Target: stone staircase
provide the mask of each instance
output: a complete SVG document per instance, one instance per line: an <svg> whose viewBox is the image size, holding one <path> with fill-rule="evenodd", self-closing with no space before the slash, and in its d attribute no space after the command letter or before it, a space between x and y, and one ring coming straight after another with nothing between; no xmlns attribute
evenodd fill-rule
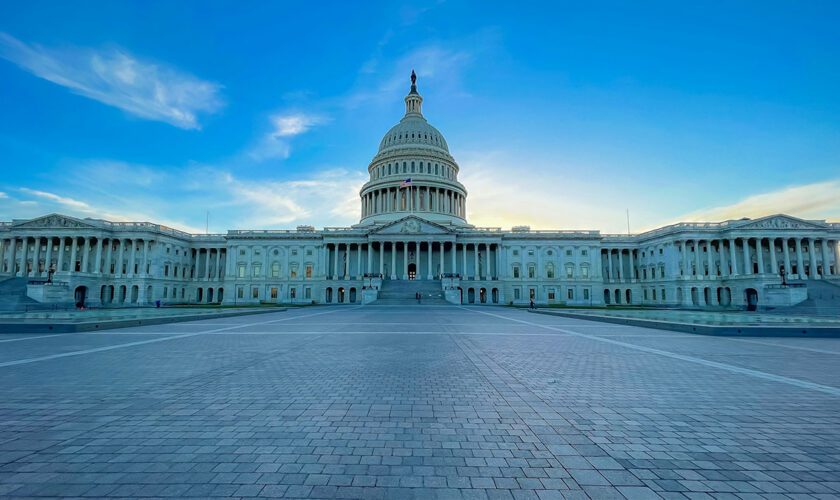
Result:
<svg viewBox="0 0 840 500"><path fill-rule="evenodd" d="M0 311L7 312L45 309L49 309L51 306L41 304L27 295L27 286L28 278L20 277L13 277L9 278L0 278Z"/></svg>
<svg viewBox="0 0 840 500"><path fill-rule="evenodd" d="M372 304L379 305L417 305L417 301L414 294L418 292L422 293L421 305L449 305L444 296L440 280L383 280L382 285L378 293L378 299Z"/></svg>
<svg viewBox="0 0 840 500"><path fill-rule="evenodd" d="M775 309L773 312L789 315L798 315L831 316L836 317L840 316L840 283L833 281L819 279L817 280L812 279L806 281L808 293L808 299L796 305L791 307Z"/></svg>

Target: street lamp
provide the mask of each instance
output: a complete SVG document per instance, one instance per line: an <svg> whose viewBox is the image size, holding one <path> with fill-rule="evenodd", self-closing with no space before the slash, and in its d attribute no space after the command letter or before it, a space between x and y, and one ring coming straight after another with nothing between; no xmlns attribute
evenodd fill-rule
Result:
<svg viewBox="0 0 840 500"><path fill-rule="evenodd" d="M53 264L51 263L48 269L48 278L47 283L51 284L52 282L52 276L55 272L55 268Z"/></svg>
<svg viewBox="0 0 840 500"><path fill-rule="evenodd" d="M780 269L780 273L782 280L782 286L787 286L786 279L786 271L783 265Z"/></svg>

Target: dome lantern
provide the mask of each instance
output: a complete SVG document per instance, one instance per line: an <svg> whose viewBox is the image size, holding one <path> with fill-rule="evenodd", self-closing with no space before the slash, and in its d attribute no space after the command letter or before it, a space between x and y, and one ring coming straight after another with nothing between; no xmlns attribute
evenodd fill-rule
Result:
<svg viewBox="0 0 840 500"><path fill-rule="evenodd" d="M413 69L411 75L411 85L409 94L405 97L406 111L406 116L412 114L422 116L422 105L423 97L417 92L416 81L416 75Z"/></svg>

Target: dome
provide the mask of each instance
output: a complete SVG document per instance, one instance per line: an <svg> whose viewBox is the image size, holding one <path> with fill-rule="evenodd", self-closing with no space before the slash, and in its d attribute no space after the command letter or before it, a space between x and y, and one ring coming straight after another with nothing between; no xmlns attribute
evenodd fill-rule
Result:
<svg viewBox="0 0 840 500"><path fill-rule="evenodd" d="M405 148L418 148L416 147L436 149L448 154L449 150L445 139L441 133L424 118L416 114L407 114L398 124L393 127L386 133L381 142L379 148L379 153L392 149Z"/></svg>

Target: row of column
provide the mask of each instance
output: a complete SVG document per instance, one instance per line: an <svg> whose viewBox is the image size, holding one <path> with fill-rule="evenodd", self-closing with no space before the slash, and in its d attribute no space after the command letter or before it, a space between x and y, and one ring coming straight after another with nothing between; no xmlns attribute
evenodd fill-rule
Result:
<svg viewBox="0 0 840 500"><path fill-rule="evenodd" d="M362 216L366 217L371 215L401 211L435 212L464 217L466 197L459 192L452 190L427 186L411 186L406 188L394 187L384 188L370 191L362 196Z"/></svg>
<svg viewBox="0 0 840 500"><path fill-rule="evenodd" d="M194 278L206 280L219 280L223 279L225 275L224 271L225 267L224 263L226 258L221 255L227 252L226 248L209 247L211 248L200 248L192 250L196 272ZM203 268L200 262L204 263Z"/></svg>
<svg viewBox="0 0 840 500"><path fill-rule="evenodd" d="M471 243L457 244L453 242L406 241L393 242L380 241L371 243L327 243L328 261L332 263L327 274L330 279L351 279L351 264L354 254L356 259L355 278L359 279L366 274L377 275L392 279L409 279L409 265L415 264L415 279L423 279L422 268L425 259L425 279L434 279L444 274L458 274L464 279L498 279L500 253L498 244L484 243ZM403 272L398 274L398 265ZM386 262L386 253L390 254ZM410 258L412 251L415 258Z"/></svg>
<svg viewBox="0 0 840 500"><path fill-rule="evenodd" d="M837 241L816 238L734 237L725 239L711 240L688 240L680 241L681 273L683 277L724 276L731 276L761 274L779 275L783 269L787 275L800 279L813 279L834 275L840 275L837 264L840 260L840 249ZM693 249L694 256L692 264L688 249ZM705 263L701 254L705 250ZM832 257L835 261L832 270Z"/></svg>
<svg viewBox="0 0 840 500"><path fill-rule="evenodd" d="M26 236L0 239L0 271L22 277L45 277L51 269L55 272L77 272L133 276L137 274L143 275L148 273L148 260L151 240L114 239L91 236L59 237ZM142 249L138 250L138 242L142 242ZM138 256L138 251L142 251L142 256ZM42 248L45 252L42 258Z"/></svg>

